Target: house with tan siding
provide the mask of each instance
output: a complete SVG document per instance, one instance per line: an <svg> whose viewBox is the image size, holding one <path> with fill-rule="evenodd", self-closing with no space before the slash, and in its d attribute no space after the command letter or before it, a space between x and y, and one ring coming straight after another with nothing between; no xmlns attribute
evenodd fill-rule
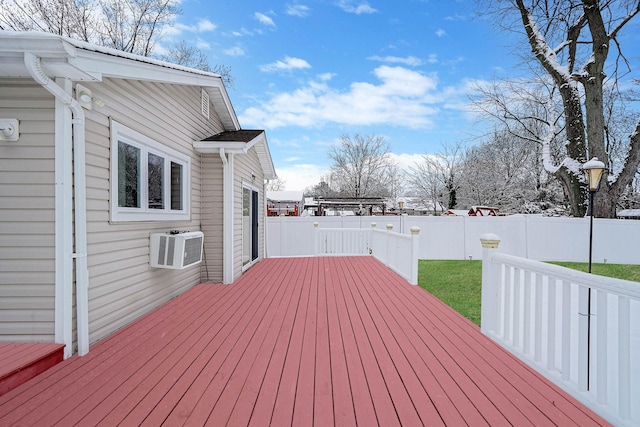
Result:
<svg viewBox="0 0 640 427"><path fill-rule="evenodd" d="M242 129L220 76L45 33L0 32L0 342L53 342L65 344L65 355L88 353L90 345L201 282L231 283L264 256L265 182L276 177L264 131ZM202 250L196 244L197 260L182 268L158 268L157 260L152 235L171 242L199 235Z"/></svg>

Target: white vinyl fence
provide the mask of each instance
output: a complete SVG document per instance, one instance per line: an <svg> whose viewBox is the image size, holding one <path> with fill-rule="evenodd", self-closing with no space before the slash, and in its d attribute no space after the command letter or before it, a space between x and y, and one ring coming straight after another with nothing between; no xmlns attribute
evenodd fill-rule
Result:
<svg viewBox="0 0 640 427"><path fill-rule="evenodd" d="M411 283L416 285L418 278L418 237L421 229L415 227L411 229L411 236L393 232L393 225L387 225L384 231L376 228L376 223L371 223L369 229L361 228L320 228L319 223L314 222L313 255L356 255L373 256Z"/></svg>
<svg viewBox="0 0 640 427"><path fill-rule="evenodd" d="M499 237L491 234L483 235L482 308L482 331L524 361L615 425L640 425L640 287L640 283L598 276L498 252Z"/></svg>
<svg viewBox="0 0 640 427"><path fill-rule="evenodd" d="M387 216L301 217L266 217L267 245L267 257L313 255L313 223L318 222L321 228L358 228L369 229L372 222L378 222L380 229L390 223L396 232L409 236L411 227L420 227L419 259L481 259L482 253L478 240L485 233L497 233L502 237L501 248L507 253L531 259L550 261L573 261L584 262L588 260L589 218L561 218L530 215L514 215L505 217ZM640 238L640 221L595 218L594 231L593 262L600 263L640 264L640 251L636 248Z"/></svg>

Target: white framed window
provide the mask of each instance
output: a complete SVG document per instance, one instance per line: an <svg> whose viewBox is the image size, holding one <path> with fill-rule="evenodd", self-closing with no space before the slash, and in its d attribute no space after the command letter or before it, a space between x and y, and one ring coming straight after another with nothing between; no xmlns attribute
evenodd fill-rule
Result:
<svg viewBox="0 0 640 427"><path fill-rule="evenodd" d="M191 163L189 157L170 148L117 122L111 121L111 220L115 222L120 221L157 221L188 220L190 216L190 169Z"/></svg>

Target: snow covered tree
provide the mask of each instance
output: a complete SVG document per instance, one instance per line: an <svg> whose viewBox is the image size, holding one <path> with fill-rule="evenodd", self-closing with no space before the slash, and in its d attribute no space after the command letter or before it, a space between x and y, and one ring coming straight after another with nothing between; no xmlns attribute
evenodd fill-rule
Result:
<svg viewBox="0 0 640 427"><path fill-rule="evenodd" d="M89 42L97 36L97 30L100 25L92 11L99 6L92 0L28 0L24 1L12 0L0 0L0 29L14 31L42 31Z"/></svg>
<svg viewBox="0 0 640 427"><path fill-rule="evenodd" d="M552 0L543 2L532 0L478 0L483 10L490 10L499 15L499 23L521 22L520 31L524 30L536 62L544 72L543 82L549 80L552 84L548 99L539 101L547 104L548 112L544 121L547 130L537 136L542 146L542 157L545 170L560 181L573 216L584 216L586 212L585 198L586 186L580 167L589 158L596 157L607 165L610 176L604 178L595 200L595 216L615 217L617 202L630 185L640 165L640 117L637 113L632 126L628 131L623 160L617 163L612 160L611 146L607 145L606 135L605 94L609 91L622 91L620 84L621 70L629 70L630 64L624 56L621 34L640 12L640 0ZM554 156L552 144L560 136L564 139L563 149ZM561 106L559 117L554 114L556 104Z"/></svg>
<svg viewBox="0 0 640 427"><path fill-rule="evenodd" d="M424 155L421 160L410 167L406 174L409 184L413 190L423 203L427 204L438 201L444 205L449 209L455 209L457 206L457 192L460 186L459 175L463 161L463 146L460 144L444 145L442 149L438 154L432 155Z"/></svg>
<svg viewBox="0 0 640 427"><path fill-rule="evenodd" d="M493 134L485 143L469 148L464 154L458 174L459 198L462 206L485 205L497 207L503 212L518 213L538 213L556 207L558 201L542 167L537 159L539 155L534 142L521 139L505 130Z"/></svg>
<svg viewBox="0 0 640 427"><path fill-rule="evenodd" d="M331 167L331 180L338 188L338 193L343 196L356 198L363 197L383 197L389 194L389 188L393 175L393 164L389 156L389 147L382 136L363 136L356 134L353 138L347 135L342 135L338 146L331 149L329 156L333 163Z"/></svg>
<svg viewBox="0 0 640 427"><path fill-rule="evenodd" d="M270 180L267 185L266 188L267 191L281 191L285 190L286 185L286 181L284 179L278 178L274 180Z"/></svg>
<svg viewBox="0 0 640 427"><path fill-rule="evenodd" d="M407 182L413 196L417 197L421 204L428 206L432 204L436 207L436 201L441 202L443 198L444 190L444 185L439 174L440 166L437 159L428 155L423 155L421 160L410 166L406 174Z"/></svg>

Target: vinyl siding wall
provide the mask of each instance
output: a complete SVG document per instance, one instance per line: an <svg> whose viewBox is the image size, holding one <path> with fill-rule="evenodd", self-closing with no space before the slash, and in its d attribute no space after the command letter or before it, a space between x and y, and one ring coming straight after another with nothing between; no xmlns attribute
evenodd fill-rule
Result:
<svg viewBox="0 0 640 427"><path fill-rule="evenodd" d="M201 268L202 281L216 283L222 283L223 279L223 168L222 161L217 154L202 155L202 192L203 196L201 201L202 209L202 230L205 235L204 247L205 255Z"/></svg>
<svg viewBox="0 0 640 427"><path fill-rule="evenodd" d="M40 86L29 80L17 79L13 80L1 79L0 84L0 118L17 118L20 122L20 139L16 142L0 142L0 341L54 341L55 241L54 128L54 98Z"/></svg>
<svg viewBox="0 0 640 427"><path fill-rule="evenodd" d="M209 121L202 115L200 101L201 88L125 80L107 80L99 84L86 84L94 96L105 103L104 107L94 105L94 109L87 112L86 132L88 261L89 269L89 303L90 341L95 342L195 285L202 280L201 267L193 267L182 270L154 269L149 268L149 237L151 233L173 230L189 231L200 230L204 220L202 213L203 202L202 181L214 183L204 170L200 155L193 150L192 142L223 131L222 125L211 106ZM186 221L150 222L110 222L109 202L110 194L110 118L158 142L189 156L191 160L191 219ZM206 242L217 239L207 230ZM207 212L212 218L216 212Z"/></svg>
<svg viewBox="0 0 640 427"><path fill-rule="evenodd" d="M242 274L242 242L243 232L242 228L243 220L242 216L243 192L243 182L258 190L258 196L259 204L258 208L259 234L259 259L262 259L264 254L264 215L265 211L264 200L264 177L259 159L255 149L253 148L243 155L235 155L234 199L234 281ZM251 178L255 174L255 180Z"/></svg>

